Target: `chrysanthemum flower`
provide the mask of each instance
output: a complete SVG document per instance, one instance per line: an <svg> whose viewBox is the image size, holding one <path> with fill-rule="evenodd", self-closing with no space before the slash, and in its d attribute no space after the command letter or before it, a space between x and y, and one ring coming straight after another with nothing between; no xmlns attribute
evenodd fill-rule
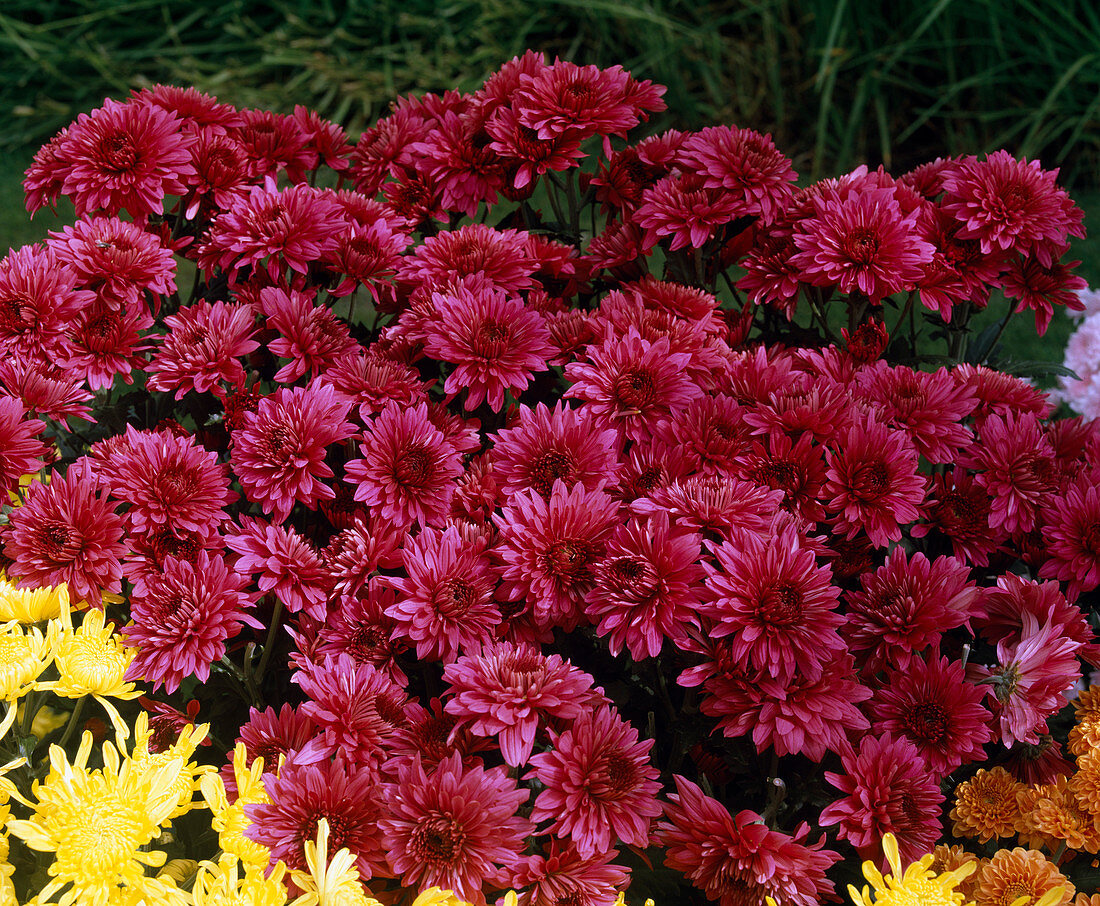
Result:
<svg viewBox="0 0 1100 906"><path fill-rule="evenodd" d="M578 625L582 616L583 600L595 582L593 569L603 555L605 544L618 520L619 503L600 488L589 491L581 484L569 489L558 479L548 500L533 491L515 494L494 521L500 531L503 587L501 593L514 599L526 599L538 624L546 627L561 626L568 631Z"/></svg>
<svg viewBox="0 0 1100 906"><path fill-rule="evenodd" d="M272 179L283 170L291 183L299 184L304 181L306 172L317 166L318 154L311 146L311 135L304 129L299 118L262 109L248 109L240 111L240 122L229 133L244 146L250 159L256 167L259 175Z"/></svg>
<svg viewBox="0 0 1100 906"><path fill-rule="evenodd" d="M609 649L616 657L625 647L635 661L658 656L665 639L681 640L686 627L699 625L695 613L700 606L702 570L698 564L701 538L689 529L671 525L667 513L659 512L648 518L634 518L618 528L608 542L606 557L595 569L595 585L586 598L585 615L598 623L597 634L607 639Z"/></svg>
<svg viewBox="0 0 1100 906"><path fill-rule="evenodd" d="M826 453L828 464L825 493L829 496L827 508L836 513L836 530L851 539L863 528L874 545L882 547L901 538L901 525L915 521L921 515L918 509L925 496L924 480L917 470L917 452L904 433L891 430L868 415L845 432L836 450L829 448Z"/></svg>
<svg viewBox="0 0 1100 906"><path fill-rule="evenodd" d="M5 701L6 715L0 723L0 738L4 737L17 719L17 701L36 686L36 680L54 659L54 648L57 642L56 627L52 624L45 635L38 627L24 627L14 620L8 620L0 628L0 700Z"/></svg>
<svg viewBox="0 0 1100 906"><path fill-rule="evenodd" d="M1017 740L1033 744L1038 743L1038 732L1045 732L1045 719L1068 703L1067 694L1079 678L1080 670L1077 653L1082 644L1065 635L1064 627L1048 622L1040 624L1034 615L1024 612L1021 635L1004 639L997 644L998 666L992 669L977 666L973 668L979 679L992 683L993 704L1003 741L1010 746Z"/></svg>
<svg viewBox="0 0 1100 906"><path fill-rule="evenodd" d="M1017 847L1011 850L1001 849L984 865L977 876L978 890L978 903L1017 903L1021 897L1025 897L1035 906L1068 906L1075 892L1075 887L1044 854L1038 851Z"/></svg>
<svg viewBox="0 0 1100 906"><path fill-rule="evenodd" d="M517 906L557 906L562 903L578 906L615 906L619 900L618 891L628 882L629 874L627 870L611 861L618 853L614 850L584 858L579 854L574 846L564 844L552 838L548 850L530 857L524 866L515 871L513 881L516 887L527 889L517 900Z"/></svg>
<svg viewBox="0 0 1100 906"><path fill-rule="evenodd" d="M789 200L793 184L797 177L789 159L776 148L769 135L763 135L753 130L724 126L708 127L687 136L677 154L678 161L702 177L704 187L723 190L738 201L736 217L757 215L764 224L772 223Z"/></svg>
<svg viewBox="0 0 1100 906"><path fill-rule="evenodd" d="M449 400L465 389L465 410L473 410L485 401L494 412L503 409L505 391L518 395L524 391L535 374L547 369L547 361L553 352L543 317L525 306L521 299L488 286L474 289L466 285L456 285L451 289L432 294L436 316L427 333L424 350L433 357L457 365L447 378L444 388Z"/></svg>
<svg viewBox="0 0 1100 906"><path fill-rule="evenodd" d="M503 757L510 766L521 766L527 763L532 751L538 729L552 718L571 721L603 698L592 689L593 678L555 654L544 655L531 645L500 642L487 644L478 654L467 654L444 668L444 679L450 683L452 696L445 706L447 712L458 717L471 732L481 736L496 736Z"/></svg>
<svg viewBox="0 0 1100 906"><path fill-rule="evenodd" d="M882 847L891 872L884 877L871 859L865 862L862 868L864 876L872 885L873 890L865 885L861 893L851 884L848 888L849 894L856 906L961 906L966 898L962 890L956 891L956 887L979 868L976 860L968 861L951 870L932 871L934 856L931 852L903 867L896 836L888 831L882 838Z"/></svg>
<svg viewBox="0 0 1100 906"><path fill-rule="evenodd" d="M39 472L50 451L38 437L46 427L44 422L30 417L21 400L8 396L0 396L0 449L2 453L0 460L0 494L5 494L18 487L22 476Z"/></svg>
<svg viewBox="0 0 1100 906"><path fill-rule="evenodd" d="M330 854L330 829L327 817L318 819L316 839L305 841L306 871L295 871L291 873L293 881L303 893L293 901L293 906L382 906L379 902L365 894L355 862L355 857L346 847Z"/></svg>
<svg viewBox="0 0 1100 906"><path fill-rule="evenodd" d="M460 530L452 525L443 532L427 527L403 546L403 558L407 577L394 577L388 581L399 591L396 601L385 613L395 621L394 637L408 639L415 643L418 658L422 660L441 660L446 663L454 661L463 650L480 647L484 640L492 636L501 618L500 610L493 598L496 577L487 558L479 547L466 542Z"/></svg>
<svg viewBox="0 0 1100 906"><path fill-rule="evenodd" d="M238 573L255 577L262 593L272 592L292 612L306 611L319 620L325 617L329 583L320 554L313 545L288 526L275 525L267 521L242 515L239 519L240 531L226 535L226 545L240 556L232 566Z"/></svg>
<svg viewBox="0 0 1100 906"><path fill-rule="evenodd" d="M346 654L359 663L368 663L385 673L399 685L406 686L408 681L396 658L408 648L402 642L393 640L395 624L393 619L385 615L385 610L396 601L396 593L387 583L376 580L370 582L365 589L353 595L344 595L337 598L324 623L318 631L316 652L322 657L326 654Z"/></svg>
<svg viewBox="0 0 1100 906"><path fill-rule="evenodd" d="M943 633L966 624L979 609L981 594L969 576L970 570L964 563L948 557L938 557L931 561L918 551L909 558L899 546L891 551L883 565L860 576L862 591L848 591L846 621L841 632L866 674L876 673L889 664L903 671L915 656L937 642Z"/></svg>
<svg viewBox="0 0 1100 906"><path fill-rule="evenodd" d="M236 139L216 127L205 127L194 131L195 141L190 150L194 174L186 180L189 191L186 197L185 217L195 219L203 209L210 211L227 209L245 195L255 180L255 164L249 159L245 147Z"/></svg>
<svg viewBox="0 0 1100 906"><path fill-rule="evenodd" d="M35 383L50 381L55 385L53 393L78 403L91 398L83 384L94 390L109 389L119 375L127 384L133 381L132 372L145 370L147 362L142 334L155 322L145 303L127 303L119 307L100 301L81 311L70 328L67 349L59 363L64 370L49 370ZM86 407L76 407L70 402L68 407L54 405L41 411L56 418L68 414L79 414L87 418ZM45 403L48 396L40 391L37 395ZM25 378L21 383L29 391L28 382ZM80 383L73 387L74 379ZM9 368L16 363L6 363Z"/></svg>
<svg viewBox="0 0 1100 906"><path fill-rule="evenodd" d="M765 533L770 532L782 501L782 492L750 482L722 476L690 475L656 487L631 502L631 511L647 516L665 509L681 525L702 533L711 533L727 540L738 531Z"/></svg>
<svg viewBox="0 0 1100 906"><path fill-rule="evenodd" d="M408 365L368 354L346 356L326 370L322 379L341 393L352 398L358 408L359 419L365 424L382 411L388 401L392 400L399 403L406 409L426 400L423 380L415 369Z"/></svg>
<svg viewBox="0 0 1100 906"><path fill-rule="evenodd" d="M251 823L245 830L246 837L270 849L272 865L279 859L292 869L303 869L307 866L305 842L315 837L319 819L326 818L330 829L328 857L345 848L353 854L360 877L389 876L380 822L383 813L381 792L373 770L351 764L339 750L333 758L305 764L290 760L276 773L264 774L264 788L271 801L245 805L245 813Z"/></svg>
<svg viewBox="0 0 1100 906"><path fill-rule="evenodd" d="M63 357L68 348L67 333L73 320L96 300L94 292L77 288L76 275L58 259L54 252L36 245L28 245L12 251L0 261L0 351L5 357L14 355L26 359L31 363L50 366Z"/></svg>
<svg viewBox="0 0 1100 906"><path fill-rule="evenodd" d="M1030 257L1024 260L1013 259L1008 270L1001 278L1001 286L1007 298L1019 300L1015 310L1032 309L1035 313L1036 331L1040 336L1044 335L1051 321L1054 305L1064 306L1071 311L1079 311L1083 308L1076 291L1086 289L1088 284L1082 276L1072 273L1072 269L1079 265L1081 261L1062 262L1057 260L1045 266L1036 258Z"/></svg>
<svg viewBox="0 0 1100 906"><path fill-rule="evenodd" d="M536 130L522 124L511 106L502 106L492 112L485 124L485 131L492 139L487 146L506 165L506 183L517 192L531 188L537 179L548 171L559 172L575 167L584 154L580 149L581 142L575 134L564 133L547 138L540 138Z"/></svg>
<svg viewBox="0 0 1100 906"><path fill-rule="evenodd" d="M1033 251L1039 255L1042 263L1049 265L1052 250L1065 248L1069 236L1083 237L1083 213L1055 183L1058 171L1042 170L1039 161L1016 160L1008 151L1000 150L988 155L983 162L972 156L961 160L947 172L943 180L944 195L941 206L955 216L963 225L959 232L962 237L979 239L983 253L989 253L996 249L1012 249L1026 254Z"/></svg>
<svg viewBox="0 0 1100 906"><path fill-rule="evenodd" d="M383 672L368 664L355 662L346 653L334 656L325 656L321 663L308 663L292 677L309 699L301 707L301 712L323 729L332 731L336 742L347 757L356 763L377 766L389 756L388 748L394 738L407 723L404 710L408 697L404 689L396 684Z"/></svg>
<svg viewBox="0 0 1100 906"><path fill-rule="evenodd" d="M122 541L123 522L94 480L82 469L73 466L65 477L53 472L49 485L34 481L27 490L25 503L12 512L9 531L4 538L4 554L12 563L8 570L9 577L18 577L18 587L38 587L65 583L75 598L98 604L104 593L120 594L122 571L120 557L128 550Z"/></svg>
<svg viewBox="0 0 1100 906"><path fill-rule="evenodd" d="M455 488L454 480L462 473L460 452L429 419L428 407L424 402L412 409L391 401L367 428L360 449L363 458L348 461L346 468L347 479L356 484L355 499L377 508L380 514L396 526L424 525L435 522L447 513Z"/></svg>
<svg viewBox="0 0 1100 906"><path fill-rule="evenodd" d="M845 293L858 292L874 303L919 281L934 252L933 246L919 237L916 228L916 211L904 216L891 188L869 188L862 191L853 191L842 197L813 196L814 216L800 222L792 238L799 251L791 260L801 268L801 280L815 286L836 286Z"/></svg>
<svg viewBox="0 0 1100 906"><path fill-rule="evenodd" d="M159 107L131 102L121 104L108 98L101 107L88 114L80 114L67 133L65 155L71 163L64 176L62 192L71 198L78 216L100 210L114 216L124 209L141 225L150 214L162 212L165 195L185 195L184 180L194 172L190 162L191 135L180 130L180 121L171 113Z"/></svg>
<svg viewBox="0 0 1100 906"><path fill-rule="evenodd" d="M155 350L151 361L146 369L151 374L147 385L154 390L175 390L177 400L190 390L200 393L212 392L223 398L226 392L219 382L238 387L244 384L244 372L240 359L259 348L259 343L252 339L255 329L253 310L248 306L218 302L199 301L163 319L170 331Z"/></svg>
<svg viewBox="0 0 1100 906"><path fill-rule="evenodd" d="M659 771L650 764L647 756L655 740L639 740L638 732L608 705L593 711L585 711L561 734L550 731L552 751L531 755L530 762L533 767L526 777L537 778L544 788L536 800L531 815L533 821L553 820L550 833L569 837L582 857L604 852L621 843L644 848L648 845L650 820L661 813L661 805L656 800Z"/></svg>
<svg viewBox="0 0 1100 906"><path fill-rule="evenodd" d="M260 291L260 307L267 320L265 325L280 335L266 344L273 354L291 360L276 372L273 379L281 383L291 383L308 374L311 378L321 374L338 361L359 351L359 345L351 336L347 326L334 315L330 308L314 304L314 299L308 294L276 287L268 287Z"/></svg>
<svg viewBox="0 0 1100 906"><path fill-rule="evenodd" d="M360 286L364 286L376 302L384 290L390 288L404 252L410 243L408 235L390 225L384 217L367 224L353 224L339 237L336 245L329 255L328 266L336 273L345 275L345 279L329 291L333 297L342 297L351 294Z"/></svg>
<svg viewBox="0 0 1100 906"><path fill-rule="evenodd" d="M476 906L485 906L484 885L500 885L504 871L519 865L526 838L535 828L530 821L515 814L530 792L517 787L501 768L463 767L460 753L455 752L427 775L416 756L399 771L398 782L385 785L386 814L378 820L390 868L401 877L403 885L421 890L430 886L446 887Z"/></svg>
<svg viewBox="0 0 1100 906"><path fill-rule="evenodd" d="M64 179L72 164L72 160L68 150L68 140L72 124L63 128L35 152L32 162L26 171L23 183L26 210L32 215L47 204L56 212L56 204L60 196Z"/></svg>
<svg viewBox="0 0 1100 906"><path fill-rule="evenodd" d="M1090 591L1100 585L1100 489L1084 477L1071 483L1064 495L1048 500L1042 512L1043 522L1043 537L1046 542L1048 558L1038 571L1041 577L1058 579L1066 583L1068 599L1075 600L1083 592Z"/></svg>
<svg viewBox="0 0 1100 906"><path fill-rule="evenodd" d="M175 114L187 125L195 129L209 127L223 130L240 125L241 117L238 111L230 104L218 102L217 97L201 92L197 88L157 84L150 88L132 91L132 99L139 103L155 106Z"/></svg>
<svg viewBox="0 0 1100 906"><path fill-rule="evenodd" d="M980 703L986 694L983 689L965 681L962 664L937 656L930 649L925 658L911 658L905 670L890 670L868 706L872 719L872 733L887 733L910 740L920 752L931 774L941 779L963 763L982 759L984 754L982 744L990 740L991 713Z"/></svg>
<svg viewBox="0 0 1100 906"><path fill-rule="evenodd" d="M200 250L200 262L204 268L218 267L234 273L244 267L255 267L266 260L268 272L273 276L279 276L285 268L305 274L311 263L324 258L335 248L336 238L346 227L339 208L316 190L304 185L294 185L280 192L269 178L265 186L251 186L248 195L231 202L230 207L216 217Z"/></svg>
<svg viewBox="0 0 1100 906"><path fill-rule="evenodd" d="M475 218L481 203L491 206L497 202L498 194L505 185L505 168L499 157L481 141L474 140L479 125L468 117L461 117L456 111L448 110L434 122L431 131L421 140L410 145L407 150L416 157L416 169L435 185L441 196L442 204L445 210L465 213L471 219Z"/></svg>
<svg viewBox="0 0 1100 906"><path fill-rule="evenodd" d="M243 427L233 432L231 462L247 498L257 503L278 522L285 521L296 501L314 510L319 499L333 499L334 491L323 480L333 478L333 471L325 464L326 448L350 436L354 428L346 419L352 401L336 392L331 386L315 380L307 387L281 388L261 400L256 413L246 413Z"/></svg>
<svg viewBox="0 0 1100 906"><path fill-rule="evenodd" d="M402 277L417 285L439 286L454 282L466 276L479 275L506 293L516 293L534 286L533 276L539 264L531 253L527 233L513 229L499 230L484 224L469 224L450 231L444 231L425 240L402 262Z"/></svg>
<svg viewBox="0 0 1100 906"><path fill-rule="evenodd" d="M912 526L909 533L915 538L923 538L934 530L943 534L950 543L956 558L980 566L988 565L990 556L1008 539L1008 532L992 530L989 523L993 501L988 491L976 483L973 473L961 467L954 467L932 476L925 507L927 522Z"/></svg>
<svg viewBox="0 0 1100 906"><path fill-rule="evenodd" d="M223 855L217 863L206 861L199 864L195 873L192 891L194 906L282 906L286 906L287 889L285 881L286 864L280 863L268 873L262 868L247 863L243 864L230 856Z"/></svg>
<svg viewBox="0 0 1100 906"><path fill-rule="evenodd" d="M814 844L805 843L811 829L804 821L791 836L769 828L757 813L744 809L734 816L717 800L705 795L696 784L676 774L677 794L670 794L664 817L654 835L658 843L666 849L665 864L684 875L710 899L734 906L763 903L767 898L784 906L812 906L833 894L833 884L825 876L826 870L840 858L838 853L824 849L824 835Z"/></svg>
<svg viewBox="0 0 1100 906"><path fill-rule="evenodd" d="M50 881L37 894L44 903L63 890L60 903L106 903L144 897L149 902L181 905L187 901L171 880L146 878L145 866L161 867L166 861L165 851L146 848L159 836L178 800L172 788L178 773L178 760L143 771L109 742L103 745L103 769L89 771L87 766L92 747L92 734L86 732L71 764L60 746L50 747L50 774L34 789L34 810L29 819L8 821L8 830L33 850L54 855L49 869Z"/></svg>
<svg viewBox="0 0 1100 906"><path fill-rule="evenodd" d="M868 729L869 723L857 705L871 697L872 691L855 680L851 655L842 654L825 665L818 680L812 682L797 674L790 684L779 683L770 677L744 673L734 668L728 650L729 643L722 639L715 646L719 663L707 663L692 671L685 671L678 680L680 685L693 686L702 683L707 694L699 706L703 713L718 718L718 727L731 739L750 735L759 753L773 747L778 755L799 754L819 763L829 751L844 753L850 751L849 734Z"/></svg>
<svg viewBox="0 0 1100 906"><path fill-rule="evenodd" d="M60 617L62 603L68 604L67 588L63 585L31 588L18 588L0 572L0 623L15 621L23 623L36 623Z"/></svg>
<svg viewBox="0 0 1100 906"><path fill-rule="evenodd" d="M1027 845L1055 850L1063 843L1068 850L1095 854L1100 851L1100 829L1097 825L1095 815L1079 797L1076 790L1081 784L1071 785L1070 778L1063 774L1046 783L1032 784L1018 798L1021 816L1017 826L1020 841Z"/></svg>
<svg viewBox="0 0 1100 906"><path fill-rule="evenodd" d="M739 206L738 199L722 189L706 187L704 178L692 173L683 173L663 177L643 192L640 203L632 215L632 222L645 229L643 248L650 249L665 237L670 237L669 250L674 251L684 248L701 249L720 227L731 222L738 216Z"/></svg>
<svg viewBox="0 0 1100 906"><path fill-rule="evenodd" d="M194 564L174 558L166 558L163 574L149 576L131 602L134 623L123 629L127 642L139 650L127 673L130 679L143 679L157 687L163 684L169 693L174 692L185 677L194 676L203 681L208 679L211 665L225 654L225 642L247 624L258 628L262 625L244 611L252 605L251 596L244 591L245 579L228 568L222 558L201 550Z"/></svg>
<svg viewBox="0 0 1100 906"><path fill-rule="evenodd" d="M863 858L878 858L882 836L889 831L896 835L902 860L911 861L928 852L941 835L940 810L945 798L933 776L928 773L918 749L908 739L869 735L863 739L858 752L843 757L844 774L825 772L826 779L847 795L823 809L819 821L822 826L837 825L838 836L851 842Z"/></svg>
<svg viewBox="0 0 1100 906"><path fill-rule="evenodd" d="M200 781L200 791L211 813L211 828L218 836L219 846L226 855L250 868L267 869L270 859L270 850L265 846L249 838L245 832L251 822L246 813L246 806L270 802L263 785L264 758L255 758L249 763L244 744L238 741L222 774L228 773L229 781L224 781L222 775L214 772L204 774ZM231 805L229 800L230 791L235 798Z"/></svg>

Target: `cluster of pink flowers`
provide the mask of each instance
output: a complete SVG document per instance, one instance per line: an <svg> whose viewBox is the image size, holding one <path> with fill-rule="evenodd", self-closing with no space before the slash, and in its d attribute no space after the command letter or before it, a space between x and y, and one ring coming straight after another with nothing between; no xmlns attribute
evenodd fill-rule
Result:
<svg viewBox="0 0 1100 906"><path fill-rule="evenodd" d="M138 650L128 676L171 698L183 686L217 717L228 712L196 682L236 675L251 682L255 708L217 736L265 759L267 803L248 806L249 835L298 869L321 816L374 889L444 887L476 905L515 887L523 906L611 906L644 849L722 905L809 906L832 894L853 854L878 859L881 834L893 832L908 860L944 836L942 780L960 768L1000 757L1024 778L1052 778L1065 764L1047 723L1099 652L1087 616L1100 585L1100 427L1081 419L1052 419L1049 400L1022 380L975 363L922 371L895 361L884 313L901 307L896 335L916 299L944 323L989 304L995 290L1046 327L1055 304L1080 309L1079 281L1063 258L1083 216L1047 169L1004 153L935 162L898 178L866 168L804 188L768 135L726 126L627 141L628 133L664 107L661 88L623 72L527 55L507 63L475 93L403 98L353 145L340 128L299 107L292 116L232 108L194 90L159 86L83 115L39 152L25 179L30 211L70 198L79 221L0 261L0 477L7 492L61 456L0 530L8 575L27 587L63 582L91 607L124 599L126 640ZM847 314L846 342L829 344L804 323L808 310L826 332L838 307ZM178 258L197 269L189 298L177 290ZM251 646L263 645L263 675L255 674Z"/></svg>

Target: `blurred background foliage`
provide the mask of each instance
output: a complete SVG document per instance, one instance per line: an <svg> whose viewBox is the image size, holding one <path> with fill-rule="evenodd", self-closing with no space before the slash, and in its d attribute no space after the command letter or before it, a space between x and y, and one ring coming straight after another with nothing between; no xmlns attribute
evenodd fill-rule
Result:
<svg viewBox="0 0 1100 906"><path fill-rule="evenodd" d="M192 84L238 106L261 106L285 112L302 102L345 126L354 137L383 113L398 94L474 88L503 62L531 47L581 63L621 64L636 75L665 84L670 111L652 122L653 129L732 123L771 133L806 180L882 163L895 174L940 155L977 153L1002 147L1062 170L1061 179L1087 211L1100 209L1100 9L1094 0L926 0L886 5L876 0L389 0L222 0L9 0L0 6L0 248L42 237L49 215L30 225L22 211L19 181L35 149L81 112L155 82ZM1100 247L1089 242L1076 250L1090 284L1100 283ZM1046 343L1059 353L1069 325L1060 317Z"/></svg>

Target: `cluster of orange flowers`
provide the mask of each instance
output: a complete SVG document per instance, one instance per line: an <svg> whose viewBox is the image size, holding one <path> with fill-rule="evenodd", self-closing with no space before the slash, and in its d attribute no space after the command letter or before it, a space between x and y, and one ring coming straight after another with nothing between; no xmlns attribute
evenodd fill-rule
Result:
<svg viewBox="0 0 1100 906"><path fill-rule="evenodd" d="M1091 868L1100 865L1095 857L1100 851L1100 686L1093 686L1081 693L1075 704L1076 724L1068 736L1068 749L1076 758L1076 770L1072 775L1055 777L1055 782L1029 785L1018 782L1005 768L980 769L972 779L956 787L954 807L950 813L956 838L976 838L980 844L1014 837L1020 846L999 849L991 858L983 858L959 846L937 846L934 864L946 871L974 861L979 866L957 889L978 906L1005 906L1026 895L1034 902L1047 891L1063 886L1062 906L1100 906L1100 894L1078 893L1059 868L1074 859L1091 857Z"/></svg>

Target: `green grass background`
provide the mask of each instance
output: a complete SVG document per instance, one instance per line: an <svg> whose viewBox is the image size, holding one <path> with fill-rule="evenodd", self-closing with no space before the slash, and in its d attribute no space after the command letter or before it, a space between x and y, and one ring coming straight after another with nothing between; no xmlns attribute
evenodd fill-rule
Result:
<svg viewBox="0 0 1100 906"><path fill-rule="evenodd" d="M1086 213L1086 229L1100 236L1100 173L1100 14L1093 0L929 0L897 6L866 0L347 0L223 0L10 0L0 8L0 250L41 238L61 223L47 210L28 220L19 183L35 149L80 112L158 81L195 85L232 103L289 111L296 102L310 105L356 134L377 118L397 94L451 88L474 89L505 60L531 47L581 63L622 64L637 76L667 84L670 112L654 125L691 128L729 122L771 133L805 179L845 172L859 163L884 164L896 174L941 154L978 153L1002 147L1062 170L1062 179ZM1004 337L1015 358L1058 361L1072 323L1059 311L1045 338L1036 337L1029 316L1015 317ZM1090 285L1100 285L1100 241L1090 238L1074 246Z"/></svg>

